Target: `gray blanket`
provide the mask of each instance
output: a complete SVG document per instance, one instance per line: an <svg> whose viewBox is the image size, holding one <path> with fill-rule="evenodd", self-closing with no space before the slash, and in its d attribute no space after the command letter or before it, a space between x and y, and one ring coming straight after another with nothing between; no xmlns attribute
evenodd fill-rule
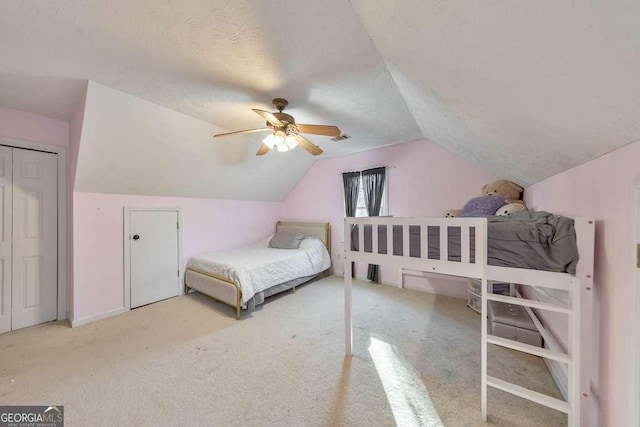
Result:
<svg viewBox="0 0 640 427"><path fill-rule="evenodd" d="M578 257L574 225L572 219L540 211L518 213L508 217L488 217L488 261L489 265L532 269L575 274ZM448 227L448 260L457 262L461 260L460 235L461 231L460 227ZM439 227L428 227L428 259L439 259ZM420 226L409 226L410 257L420 257ZM393 226L394 255L403 255L403 238L401 226ZM387 254L386 226L378 226L379 253ZM364 226L365 252L371 252L372 241L371 236L371 226ZM358 227L352 231L352 248L358 251ZM475 242L471 233L470 256L471 262L475 262Z"/></svg>

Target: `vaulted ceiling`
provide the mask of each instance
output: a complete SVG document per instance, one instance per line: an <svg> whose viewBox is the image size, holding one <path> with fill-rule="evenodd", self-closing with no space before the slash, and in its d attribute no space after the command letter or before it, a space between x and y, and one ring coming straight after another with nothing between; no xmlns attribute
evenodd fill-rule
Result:
<svg viewBox="0 0 640 427"><path fill-rule="evenodd" d="M258 127L263 123L249 108L271 109L270 100L278 95L290 99L289 113L302 123L336 124L353 138L338 143L322 137L309 138L324 149L327 157L425 137L522 184L533 183L640 138L640 2L619 0L605 2L556 0L530 2L410 0L287 0L223 0L103 1L0 1L0 106L21 109L68 121L78 105L85 79L90 80L215 125L215 129L230 130ZM233 166L252 172L257 180L265 180L271 168L257 168L253 160ZM235 143L259 148L259 136L243 136ZM295 181L312 162L307 161L289 177ZM284 187L267 199L277 199L288 190ZM259 160L280 165L274 155ZM237 198L252 197L238 189ZM100 156L86 154L85 158L99 160Z"/></svg>

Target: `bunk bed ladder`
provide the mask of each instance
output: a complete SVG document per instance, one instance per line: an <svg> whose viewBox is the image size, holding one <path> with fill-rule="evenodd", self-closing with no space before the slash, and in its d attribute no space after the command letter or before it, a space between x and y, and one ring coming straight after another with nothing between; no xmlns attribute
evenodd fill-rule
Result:
<svg viewBox="0 0 640 427"><path fill-rule="evenodd" d="M495 388L568 414L568 426L580 426L580 336L581 332L580 325L581 308L580 303L580 279L572 278L569 290L569 307L520 298L506 296L489 293L490 288L489 281L482 278L482 317L483 321L481 327L482 340L481 355L481 405L483 420L487 421L487 399L488 387ZM531 308L563 313L567 315L569 328L569 346L568 353L554 351L495 336L488 333L488 301L497 301L522 306L531 314ZM496 345L526 353L558 361L568 366L568 400L558 399L488 375L487 370L487 352L489 344Z"/></svg>

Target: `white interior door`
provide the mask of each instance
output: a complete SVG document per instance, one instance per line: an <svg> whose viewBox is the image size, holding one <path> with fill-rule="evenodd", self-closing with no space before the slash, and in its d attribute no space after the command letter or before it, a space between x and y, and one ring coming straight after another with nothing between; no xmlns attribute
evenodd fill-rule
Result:
<svg viewBox="0 0 640 427"><path fill-rule="evenodd" d="M56 154L13 148L13 192L12 263L12 326L13 330L57 319L57 159Z"/></svg>
<svg viewBox="0 0 640 427"><path fill-rule="evenodd" d="M130 275L131 309L178 295L180 288L179 280L178 211L139 211L131 210L130 215Z"/></svg>
<svg viewBox="0 0 640 427"><path fill-rule="evenodd" d="M11 283L12 237L12 168L12 148L4 146L0 146L0 332L5 332L11 330L11 291L12 287Z"/></svg>

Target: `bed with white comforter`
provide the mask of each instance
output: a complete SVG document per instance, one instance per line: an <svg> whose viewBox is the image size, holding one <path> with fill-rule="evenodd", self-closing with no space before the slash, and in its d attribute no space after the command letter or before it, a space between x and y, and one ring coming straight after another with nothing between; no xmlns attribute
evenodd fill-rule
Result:
<svg viewBox="0 0 640 427"><path fill-rule="evenodd" d="M191 258L187 265L187 269L206 274L226 278L238 284L240 288L242 303L245 304L258 293L286 282L299 278L313 276L327 270L330 266L330 257L325 245L318 237L306 237L300 244L299 249L277 249L268 247L269 238L256 244L235 249L203 253Z"/></svg>
<svg viewBox="0 0 640 427"><path fill-rule="evenodd" d="M276 225L276 233L271 244L269 238L255 244L235 249L203 253L192 257L188 262L184 277L185 293L192 289L235 308L236 319L240 319L242 310L252 311L268 297L292 289L321 275L328 274L331 263L330 258L330 240L331 232L329 223L295 222L279 221ZM277 248L295 247L297 249L279 249Z"/></svg>

